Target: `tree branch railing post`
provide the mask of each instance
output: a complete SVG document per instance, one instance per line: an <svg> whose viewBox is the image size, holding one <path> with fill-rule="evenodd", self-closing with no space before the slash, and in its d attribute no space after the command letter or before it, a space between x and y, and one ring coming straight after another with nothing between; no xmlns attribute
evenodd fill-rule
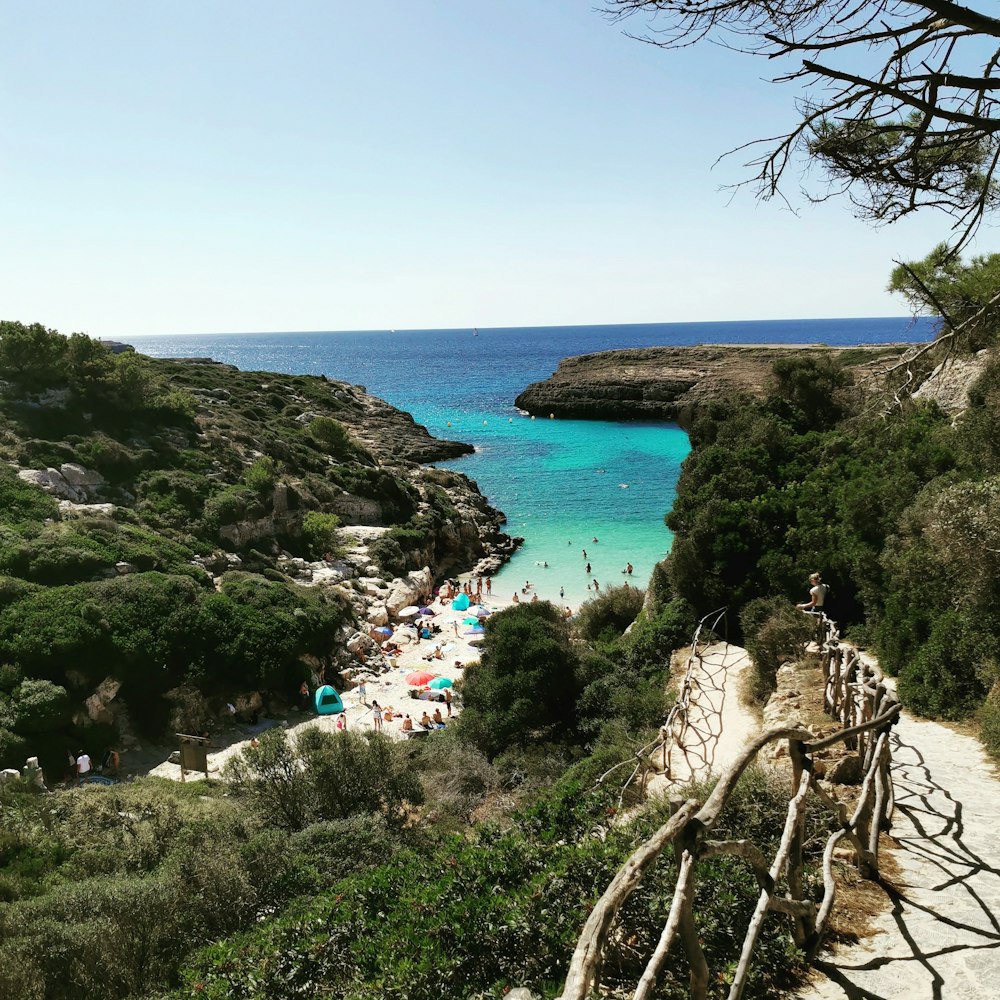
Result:
<svg viewBox="0 0 1000 1000"><path fill-rule="evenodd" d="M728 1000L741 1000L751 969L754 951L768 913L773 910L790 918L792 939L812 961L820 947L836 900L835 850L844 839L852 846L858 871L865 877L878 876L880 834L890 828L894 799L889 732L900 716L901 705L873 669L854 651L841 645L835 624L822 617L827 630L821 651L825 709L841 724L840 730L817 740L809 730L796 727L769 730L755 738L723 773L705 802L687 798L652 836L634 850L590 911L571 959L561 1000L583 1000L599 992L603 962L620 909L668 845L677 857L677 877L668 917L635 988L632 1000L650 1000L673 943L679 939L690 966L690 994L693 1000L704 1000L712 974L701 944L694 904L698 860L724 855L739 857L750 865L761 891L744 939ZM750 841L712 841L709 836L741 777L765 746L787 740L793 789L779 846L769 868L761 851ZM861 787L852 811L820 782L812 767L816 753L840 742L857 754L863 765ZM837 825L827 840L821 857L822 895L818 901L807 897L806 886L806 800L813 793ZM664 763L670 759L664 744Z"/></svg>

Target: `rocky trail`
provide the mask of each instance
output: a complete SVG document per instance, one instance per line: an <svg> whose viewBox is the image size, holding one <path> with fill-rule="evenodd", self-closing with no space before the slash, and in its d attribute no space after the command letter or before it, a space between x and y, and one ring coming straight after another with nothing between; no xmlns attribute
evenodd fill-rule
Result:
<svg viewBox="0 0 1000 1000"><path fill-rule="evenodd" d="M896 803L891 835L897 846L892 853L899 874L882 884L888 908L874 920L875 934L852 946L836 948L821 955L814 981L800 993L800 1000L959 1000L1000 997L1000 783L978 742L941 725L904 714L893 735L893 775Z"/></svg>
<svg viewBox="0 0 1000 1000"><path fill-rule="evenodd" d="M975 1000L1000 997L1000 778L977 740L940 724L904 713L891 738L896 811L887 844L893 861L879 886L885 906L870 922L871 933L857 943L831 946L822 951L810 980L797 994L798 1000ZM746 651L721 643L706 650L695 699L702 704L690 754L675 754L674 782L701 776L705 762L716 774L726 769L761 725L737 697L738 682L747 664ZM673 781L659 777L649 788L660 792ZM765 727L783 723L765 712ZM699 732L711 734L705 742Z"/></svg>

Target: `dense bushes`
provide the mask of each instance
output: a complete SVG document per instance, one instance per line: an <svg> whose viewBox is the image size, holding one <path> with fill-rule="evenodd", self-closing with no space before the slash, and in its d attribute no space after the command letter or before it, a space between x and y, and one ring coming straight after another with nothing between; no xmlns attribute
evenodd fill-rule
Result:
<svg viewBox="0 0 1000 1000"><path fill-rule="evenodd" d="M257 747L250 747L228 764L227 776L237 794L249 798L255 811L270 825L296 832L315 822L347 819L358 814L381 815L387 824L398 827L406 820L408 807L421 804L422 789L407 761L403 746L378 733L362 736L350 731L331 733L309 727L301 732L293 744L282 729L265 732Z"/></svg>
<svg viewBox="0 0 1000 1000"><path fill-rule="evenodd" d="M463 685L464 710L457 723L464 738L492 757L509 747L565 734L574 727L577 690L576 658L570 646L567 625L560 610L546 601L508 609L487 620L485 641L480 662L466 670Z"/></svg>

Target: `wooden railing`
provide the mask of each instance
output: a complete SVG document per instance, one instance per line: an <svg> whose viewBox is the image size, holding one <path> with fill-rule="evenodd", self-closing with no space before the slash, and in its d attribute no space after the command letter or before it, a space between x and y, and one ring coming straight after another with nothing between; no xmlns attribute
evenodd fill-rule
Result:
<svg viewBox="0 0 1000 1000"><path fill-rule="evenodd" d="M825 710L841 722L842 730L817 741L808 730L794 727L773 729L758 736L723 774L705 801L692 798L680 803L667 823L632 853L591 911L573 954L560 1000L584 1000L600 990L602 961L620 908L669 845L677 858L677 880L669 913L658 941L635 988L632 1000L648 1000L673 944L678 938L690 965L690 995L696 1000L706 997L711 972L700 943L695 909L696 861L722 855L741 857L751 868L761 889L728 994L730 1000L741 998L765 918L772 910L789 918L794 942L812 958L816 955L831 915L837 889L833 860L836 847L845 838L852 848L856 865L865 878L878 873L879 833L888 829L893 806L889 733L902 708L876 672L851 648L842 645L835 624L823 617L820 624ZM787 740L792 772L792 793L780 842L770 865L758 847L748 840L718 841L711 839L712 829L744 772L766 745ZM833 814L838 828L827 840L822 858L823 895L819 901L804 896L805 801L812 793ZM858 754L863 768L860 791L852 809L821 784L814 771L815 754L840 742Z"/></svg>

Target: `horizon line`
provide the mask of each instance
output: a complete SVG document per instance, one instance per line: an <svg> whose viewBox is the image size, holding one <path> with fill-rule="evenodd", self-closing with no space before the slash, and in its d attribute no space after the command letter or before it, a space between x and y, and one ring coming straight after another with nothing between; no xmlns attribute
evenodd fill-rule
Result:
<svg viewBox="0 0 1000 1000"><path fill-rule="evenodd" d="M135 337L193 337L216 336L287 336L325 334L338 335L347 334L440 333L473 331L499 333L523 330L548 330L557 331L619 327L664 327L677 326L740 325L760 323L782 324L849 321L905 320L915 324L922 320L940 320L937 316L904 314L891 316L844 316L715 320L662 321L617 323L585 323L497 326L469 326L397 328L376 327L363 329L261 330L237 330L161 333L138 333L127 335ZM115 340L120 338L108 336L101 339Z"/></svg>

